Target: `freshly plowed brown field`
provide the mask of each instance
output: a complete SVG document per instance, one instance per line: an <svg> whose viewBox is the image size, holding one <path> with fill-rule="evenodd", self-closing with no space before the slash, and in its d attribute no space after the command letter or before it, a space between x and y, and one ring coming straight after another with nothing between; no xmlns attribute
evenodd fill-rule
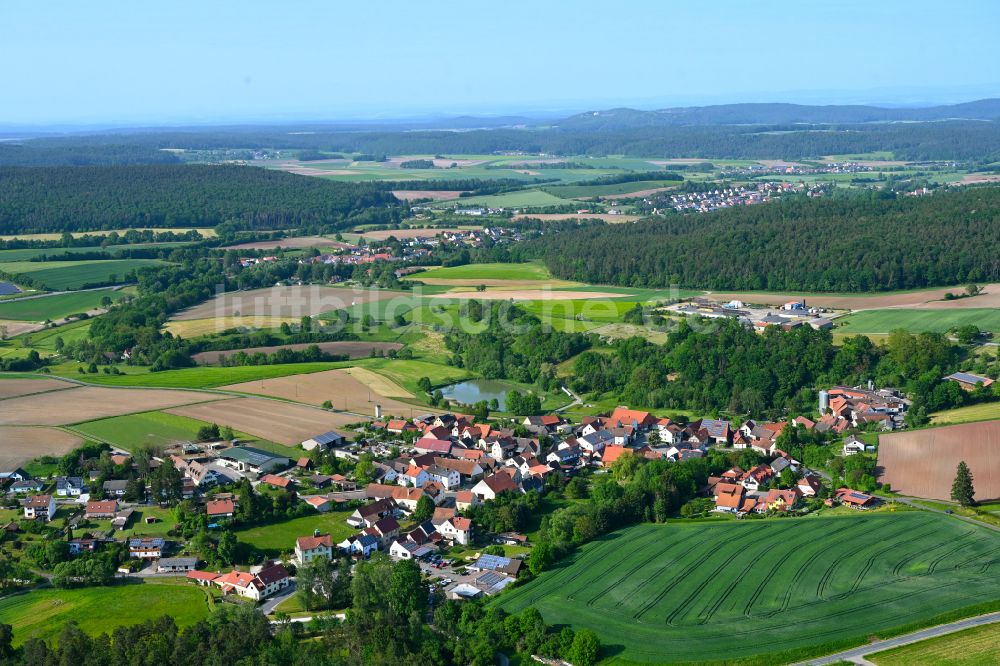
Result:
<svg viewBox="0 0 1000 666"><path fill-rule="evenodd" d="M399 343L383 342L339 341L335 342L313 343L302 343L278 346L256 347L223 351L211 351L196 353L192 358L200 365L211 365L219 362L219 358L224 355L229 356L241 351L251 355L258 352L268 354L273 353L279 349L285 348L297 351L305 349L315 344L322 351L334 355L346 355L351 359L369 357L373 349L385 352L401 349L403 345ZM2 384L0 384L0 396L2 396Z"/></svg>
<svg viewBox="0 0 1000 666"><path fill-rule="evenodd" d="M0 425L66 425L101 418L160 409L210 400L219 400L218 396L209 393L179 390L88 387L80 387L59 391L12 398L0 401Z"/></svg>
<svg viewBox="0 0 1000 666"><path fill-rule="evenodd" d="M40 456L48 455L61 456L84 442L80 437L54 428L14 427L0 427L0 469L7 470L23 465Z"/></svg>
<svg viewBox="0 0 1000 666"><path fill-rule="evenodd" d="M462 193L462 191L439 190L395 190L391 193L398 198L403 200L410 201L417 199L431 199L436 201L457 199Z"/></svg>
<svg viewBox="0 0 1000 666"><path fill-rule="evenodd" d="M959 462L964 460L968 465L974 478L975 496L978 501L1000 499L1000 420L880 435L878 462L881 482L890 484L893 491L906 495L949 501L951 488Z"/></svg>
<svg viewBox="0 0 1000 666"><path fill-rule="evenodd" d="M326 411L306 406L277 401L252 398L238 398L191 405L165 410L169 413L176 414L220 425L226 425L262 439L294 447L310 437L363 420L357 416Z"/></svg>
<svg viewBox="0 0 1000 666"><path fill-rule="evenodd" d="M47 378L45 379L0 379L0 400L5 399L57 390L68 389L73 388L75 385L68 382Z"/></svg>

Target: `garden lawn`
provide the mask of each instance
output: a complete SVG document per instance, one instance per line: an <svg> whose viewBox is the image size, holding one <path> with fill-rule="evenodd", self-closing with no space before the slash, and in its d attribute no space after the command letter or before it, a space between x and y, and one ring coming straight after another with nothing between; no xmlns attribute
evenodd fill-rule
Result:
<svg viewBox="0 0 1000 666"><path fill-rule="evenodd" d="M57 638L64 624L69 621L76 621L82 630L93 635L111 631L121 624L134 624L168 615L181 627L190 625L206 617L211 612L208 591L180 579L158 579L139 583L133 582L111 586L74 589L41 589L0 599L0 623L12 624L15 646L34 636L47 640Z"/></svg>
<svg viewBox="0 0 1000 666"><path fill-rule="evenodd" d="M238 540L265 551L270 555L293 552L297 538L303 536L312 536L317 529L323 534L330 534L336 544L358 531L344 522L354 510L337 510L326 513L316 513L279 522L242 529L236 532Z"/></svg>
<svg viewBox="0 0 1000 666"><path fill-rule="evenodd" d="M53 319L60 319L68 315L80 313L99 307L102 299L107 296L117 301L125 294L109 289L101 290L61 294L23 299L14 301L0 302L0 319L31 321L41 321Z"/></svg>
<svg viewBox="0 0 1000 666"><path fill-rule="evenodd" d="M915 511L829 517L640 525L613 533L583 547L569 561L529 583L499 596L494 603L513 613L534 605L548 624L568 624L597 632L612 663L664 663L754 660L758 663L782 663L867 642L870 636L890 634L1000 607L1000 582L992 568L1000 561L1000 534L941 515Z"/></svg>

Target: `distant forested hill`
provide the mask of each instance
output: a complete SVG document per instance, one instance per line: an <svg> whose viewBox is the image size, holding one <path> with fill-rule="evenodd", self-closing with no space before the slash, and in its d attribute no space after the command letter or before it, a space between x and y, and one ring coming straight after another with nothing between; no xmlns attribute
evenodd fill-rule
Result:
<svg viewBox="0 0 1000 666"><path fill-rule="evenodd" d="M524 129L500 128L463 131L411 130L367 130L349 131L333 126L289 125L269 127L229 127L155 131L124 134L51 137L28 140L19 145L0 143L0 166L119 164L176 162L179 157L164 149L215 150L305 150L376 155L481 154L509 151L567 156L620 154L641 157L692 157L708 159L797 159L821 156L887 151L904 160L953 160L989 162L1000 160L1000 120L940 120L928 122L808 123L780 119L797 117L779 110L756 115L774 122L751 124L727 124L665 120L660 112L618 110L596 117L575 116L552 126ZM737 110L708 107L720 119L741 117ZM991 107L984 101L982 114L991 113ZM685 109L684 118L692 118L693 111ZM801 107L810 110L822 107Z"/></svg>
<svg viewBox="0 0 1000 666"><path fill-rule="evenodd" d="M759 205L733 208L706 214L678 215L663 221L593 226L543 237L526 245L526 254L542 258L553 274L560 278L595 283L659 287L674 284L708 289L834 291L868 292L1000 280L1000 254L996 251L1000 232L1000 187L982 187L940 192L921 198L888 198L876 193L855 193L817 199L799 198Z"/></svg>
<svg viewBox="0 0 1000 666"><path fill-rule="evenodd" d="M333 226L344 225L349 217L354 224L397 221L398 211L389 205L397 202L390 194L371 184L340 183L254 167L190 165L148 165L113 167L86 167L0 168L0 230L1 234L116 229L132 227L212 227L226 222L235 229L286 229L312 225Z"/></svg>

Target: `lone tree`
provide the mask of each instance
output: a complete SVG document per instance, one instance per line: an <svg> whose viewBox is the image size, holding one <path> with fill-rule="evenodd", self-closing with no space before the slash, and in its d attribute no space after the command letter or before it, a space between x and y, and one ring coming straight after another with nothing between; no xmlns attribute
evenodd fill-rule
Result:
<svg viewBox="0 0 1000 666"><path fill-rule="evenodd" d="M951 495L951 499L958 502L963 506L972 506L975 502L974 497L975 491L973 485L973 477L965 461L961 461L958 465L955 479L952 486Z"/></svg>

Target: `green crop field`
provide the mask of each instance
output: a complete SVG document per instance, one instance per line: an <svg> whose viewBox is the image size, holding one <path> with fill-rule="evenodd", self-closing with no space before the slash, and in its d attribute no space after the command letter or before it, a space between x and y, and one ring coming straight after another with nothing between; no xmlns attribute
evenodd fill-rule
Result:
<svg viewBox="0 0 1000 666"><path fill-rule="evenodd" d="M119 448L132 452L141 445L166 446L179 441L196 441L199 428L208 424L198 420L178 415L153 411L108 418L82 423L71 428L78 433L95 440L107 442ZM262 448L277 446L287 454L287 447L260 440L248 434L236 431L234 433L240 440Z"/></svg>
<svg viewBox="0 0 1000 666"><path fill-rule="evenodd" d="M921 641L893 649L866 655L867 660L879 666L909 666L913 664L920 664L924 666L995 666L998 662L998 646L1000 646L1000 623L971 628L951 634Z"/></svg>
<svg viewBox="0 0 1000 666"><path fill-rule="evenodd" d="M839 334L885 334L897 329L903 329L913 332L937 332L942 333L959 326L970 324L978 326L981 330L1000 333L1000 309L980 308L932 309L890 309L862 311L837 321L843 322L836 329Z"/></svg>
<svg viewBox="0 0 1000 666"><path fill-rule="evenodd" d="M599 634L613 663L667 663L758 658L761 663L785 663L771 654L779 651L792 659L865 642L869 636L923 623L978 605L997 603L1000 588L994 569L1000 561L1000 534L941 515L921 512L886 512L877 514L780 520L638 526L616 532L582 548L569 562L500 597L496 603L512 613L534 605L548 623L590 628Z"/></svg>
<svg viewBox="0 0 1000 666"><path fill-rule="evenodd" d="M76 621L82 630L90 634L109 632L123 623L134 624L169 614L180 627L191 625L205 617L211 612L207 590L181 580L159 579L145 582L79 589L42 589L0 599L0 623L12 624L15 646L34 636L47 640L57 638L64 624L69 621Z"/></svg>
<svg viewBox="0 0 1000 666"><path fill-rule="evenodd" d="M469 264L445 268L437 268L415 274L414 279L431 278L435 279L468 280L472 282L479 280L536 280L541 281L553 279L551 275L544 265L533 263L487 263L485 264Z"/></svg>
<svg viewBox="0 0 1000 666"><path fill-rule="evenodd" d="M357 531L344 521L354 510L344 510L325 513L317 513L281 522L258 526L237 531L236 535L239 541L249 544L274 556L294 550L296 538L303 536L312 536L317 529L324 534L330 534L333 538L334 543L338 543Z"/></svg>
<svg viewBox="0 0 1000 666"><path fill-rule="evenodd" d="M71 314L81 313L100 306L101 299L107 296L117 301L125 294L110 289L61 294L4 302L0 302L0 319L31 321L42 321L52 319L59 319Z"/></svg>
<svg viewBox="0 0 1000 666"><path fill-rule="evenodd" d="M135 373L118 375L95 374L79 375L76 371L79 363L71 362L52 367L52 374L78 379L95 385L156 387L169 388L207 388L263 379L268 379L298 374L304 374L350 366L351 362L328 362L230 367L204 366L157 372L150 372L141 366L120 366L123 371L128 372L134 369Z"/></svg>
<svg viewBox="0 0 1000 666"><path fill-rule="evenodd" d="M7 262L0 263L0 271L15 275L27 276L51 289L78 289L88 284L105 283L110 281L110 277L114 275L117 281L123 281L127 272L143 267L160 264L160 260L148 259L124 259L122 260L99 260L32 262L27 261Z"/></svg>
<svg viewBox="0 0 1000 666"><path fill-rule="evenodd" d="M682 184L678 180L645 180L605 185L571 185L544 187L543 190L554 196L565 199L584 198L613 195L621 195L663 187L676 187Z"/></svg>
<svg viewBox="0 0 1000 666"><path fill-rule="evenodd" d="M438 208L466 208L480 206L495 208L526 208L562 205L567 204L567 200L536 189L526 189L501 194L471 197L448 201L437 202L433 207Z"/></svg>

